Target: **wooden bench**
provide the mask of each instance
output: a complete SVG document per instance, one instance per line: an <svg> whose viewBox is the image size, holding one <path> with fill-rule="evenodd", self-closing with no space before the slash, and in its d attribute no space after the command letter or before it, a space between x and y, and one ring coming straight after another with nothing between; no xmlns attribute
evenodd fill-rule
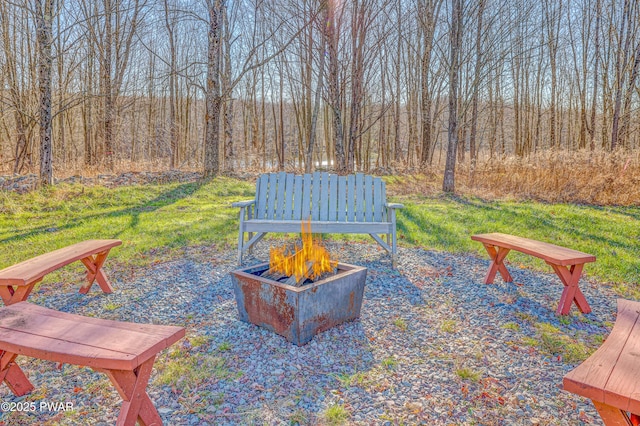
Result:
<svg viewBox="0 0 640 426"><path fill-rule="evenodd" d="M612 331L601 347L586 360L576 368L568 373L563 380L563 386L565 390L591 399L606 426L619 425L629 426L640 424L640 302L618 299L618 312L616 321Z"/></svg>
<svg viewBox="0 0 640 426"><path fill-rule="evenodd" d="M512 282L513 280L503 262L510 250L514 250L540 258L552 267L564 285L564 290L561 296L557 311L557 315L565 315L569 313L573 301L582 313L590 313L591 309L583 294L579 288L578 283L585 263L594 262L597 258L592 255L552 244L516 236L498 233L472 235L472 240L482 242L491 259L490 267L485 278L485 284L493 283L496 273L500 273L505 282Z"/></svg>
<svg viewBox="0 0 640 426"><path fill-rule="evenodd" d="M97 371L106 373L124 401L117 421L117 425L133 425L139 420L142 425L162 424L162 420L146 391L156 354L173 344L185 335L185 329L181 327L121 322L87 317L55 311L26 302L19 302L0 309L0 352L0 378L16 396L22 396L34 388L25 374L15 362L17 356L22 355L50 361L90 367Z"/></svg>
<svg viewBox="0 0 640 426"><path fill-rule="evenodd" d="M317 172L312 174L298 175L281 172L261 175L257 181L255 200L232 203L234 207L240 207L238 249L238 263L242 263L243 252L252 247L268 232L287 233L300 233L302 221L311 220L312 233L344 233L369 234L391 255L394 268L396 264L396 209L403 208L402 204L387 203L385 183L379 178L361 174L342 176ZM248 233L248 241L244 241L244 233ZM386 242L379 235L387 235Z"/></svg>
<svg viewBox="0 0 640 426"><path fill-rule="evenodd" d="M74 244L24 261L0 270L0 296L6 305L26 300L36 283L42 280L47 274L79 260L87 267L87 283L79 289L80 293L85 294L89 291L94 281L97 281L104 293L112 293L113 289L102 268L111 248L123 244L120 240L112 239L110 240L89 240Z"/></svg>

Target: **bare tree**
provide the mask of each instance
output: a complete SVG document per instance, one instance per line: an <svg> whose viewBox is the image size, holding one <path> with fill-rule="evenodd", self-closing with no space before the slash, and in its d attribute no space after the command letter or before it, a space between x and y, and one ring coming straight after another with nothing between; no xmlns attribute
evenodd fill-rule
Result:
<svg viewBox="0 0 640 426"><path fill-rule="evenodd" d="M456 152L458 144L458 110L459 60L461 45L461 38L463 16L461 0L452 0L450 43L449 72L449 103L448 136L448 144L446 162L443 183L443 192L455 192L455 174Z"/></svg>

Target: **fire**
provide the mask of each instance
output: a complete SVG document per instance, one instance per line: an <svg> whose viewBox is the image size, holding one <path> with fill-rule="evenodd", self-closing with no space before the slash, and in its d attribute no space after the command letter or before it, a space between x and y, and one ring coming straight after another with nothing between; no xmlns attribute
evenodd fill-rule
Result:
<svg viewBox="0 0 640 426"><path fill-rule="evenodd" d="M297 243L293 247L287 246L278 247L270 249L270 260L269 265L271 273L278 273L290 277L295 277L296 284L302 284L306 278L313 280L318 278L323 274L331 271L337 266L337 262L332 260L327 250L319 243L313 240L311 229L311 220L301 223L302 243L302 248Z"/></svg>

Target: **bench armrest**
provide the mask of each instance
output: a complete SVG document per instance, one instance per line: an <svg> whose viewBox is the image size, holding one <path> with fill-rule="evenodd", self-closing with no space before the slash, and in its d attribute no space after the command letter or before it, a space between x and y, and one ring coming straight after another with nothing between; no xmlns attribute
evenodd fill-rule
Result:
<svg viewBox="0 0 640 426"><path fill-rule="evenodd" d="M386 203L385 206L389 209L400 209L404 208L404 206L403 204L395 203Z"/></svg>
<svg viewBox="0 0 640 426"><path fill-rule="evenodd" d="M241 201L232 203L232 207L237 207L244 208L251 205L255 204L255 200L244 200L246 201Z"/></svg>

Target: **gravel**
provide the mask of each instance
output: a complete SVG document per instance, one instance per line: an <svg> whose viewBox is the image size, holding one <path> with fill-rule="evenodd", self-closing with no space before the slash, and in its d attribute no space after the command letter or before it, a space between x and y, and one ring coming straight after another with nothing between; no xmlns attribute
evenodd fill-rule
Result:
<svg viewBox="0 0 640 426"><path fill-rule="evenodd" d="M236 267L233 249L221 253L207 247L190 247L184 257L138 270L116 271L105 265L116 292L105 296L96 285L87 296L76 293L82 267L69 283L45 282L29 301L66 312L127 321L187 326L187 337L159 356L147 391L167 425L234 424L328 424L332 418L325 418L327 407L342 406L349 424L365 425L404 424L560 425L603 424L590 401L561 390L562 377L580 362L545 349L539 342L545 330L594 351L609 332L615 317L616 295L608 286L583 278L580 285L594 312L582 316L574 306L570 316L561 319L554 314L563 287L556 275L508 265L515 283L482 284L488 259L412 248L399 248L399 269L392 270L389 257L374 244L329 242L327 248L343 262L367 266L368 272L361 318L321 333L305 346L297 347L276 334L239 320L229 274ZM17 360L35 386L33 394L15 398L5 385L0 388L1 402L72 402L72 412L42 410L2 413L0 424L114 424L122 401L104 374L68 364L58 370L54 363L22 357ZM185 363L190 366L171 382L163 382L171 368ZM246 264L266 258L268 242L262 242Z"/></svg>

